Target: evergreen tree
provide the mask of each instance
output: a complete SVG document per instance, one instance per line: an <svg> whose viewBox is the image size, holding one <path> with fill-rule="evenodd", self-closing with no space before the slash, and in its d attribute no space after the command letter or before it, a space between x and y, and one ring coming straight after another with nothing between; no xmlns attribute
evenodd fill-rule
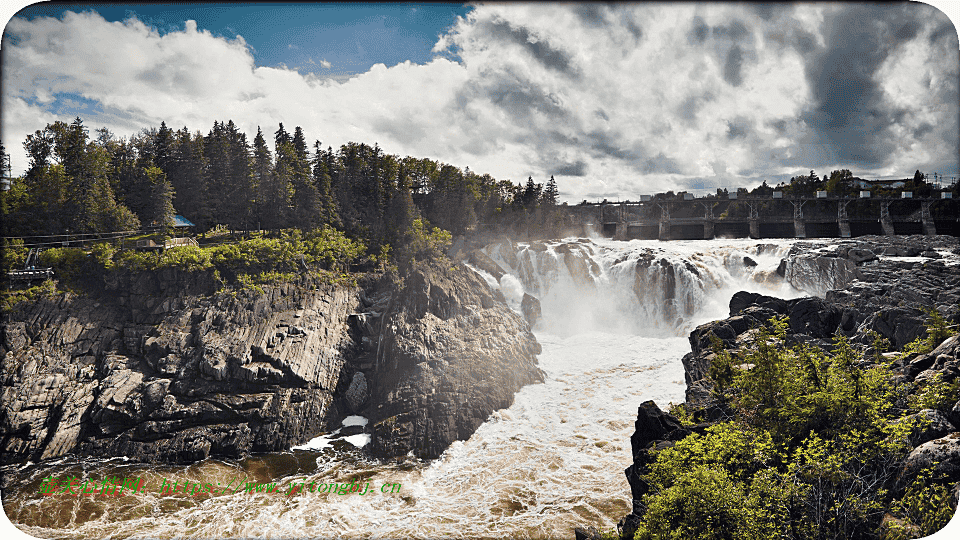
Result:
<svg viewBox="0 0 960 540"><path fill-rule="evenodd" d="M273 185L273 178L272 153L267 145L259 125L253 144L253 182L256 188L255 213L258 228L263 226L267 211L267 202L270 198L270 191Z"/></svg>
<svg viewBox="0 0 960 540"><path fill-rule="evenodd" d="M176 133L176 142L171 167L171 172L167 177L175 194L173 203L176 211L198 226L199 230L205 230L211 226L211 210L205 174L206 164L203 153L204 143L203 137L199 132L193 135L184 127Z"/></svg>
<svg viewBox="0 0 960 540"><path fill-rule="evenodd" d="M169 178L171 175L176 143L173 131L166 126L165 122L161 122L161 126L153 138L153 163L162 170Z"/></svg>
<svg viewBox="0 0 960 540"><path fill-rule="evenodd" d="M555 206L558 202L559 194L557 184L552 174L543 193L543 199L544 203L551 206Z"/></svg>
<svg viewBox="0 0 960 540"><path fill-rule="evenodd" d="M293 224L298 227L305 229L312 229L322 224L322 212L319 192L314 182L302 129L297 125L291 145L290 159L291 173L292 200Z"/></svg>
<svg viewBox="0 0 960 540"><path fill-rule="evenodd" d="M340 220L337 210L331 176L328 165L332 158L329 151L324 152L321 147L320 141L315 141L315 152L313 168L313 180L317 190L320 208L320 223L327 224L336 227L340 227Z"/></svg>

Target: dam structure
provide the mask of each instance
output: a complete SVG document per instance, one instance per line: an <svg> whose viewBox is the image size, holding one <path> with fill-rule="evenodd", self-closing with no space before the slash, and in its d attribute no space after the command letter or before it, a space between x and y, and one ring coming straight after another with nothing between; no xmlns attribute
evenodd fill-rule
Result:
<svg viewBox="0 0 960 540"><path fill-rule="evenodd" d="M847 238L866 235L883 235L887 236L917 234L932 236L939 234L960 236L958 201L953 199L950 192L937 193L935 197L913 197L913 192L901 192L899 196L871 197L869 192L861 192L860 197L841 197L820 191L813 197L784 197L782 192L775 191L767 196L731 194L727 197L710 196L699 198L688 193L670 197L641 196L641 201L583 203L567 207L571 221L615 240L646 239L673 240L711 239L720 237L747 238Z"/></svg>

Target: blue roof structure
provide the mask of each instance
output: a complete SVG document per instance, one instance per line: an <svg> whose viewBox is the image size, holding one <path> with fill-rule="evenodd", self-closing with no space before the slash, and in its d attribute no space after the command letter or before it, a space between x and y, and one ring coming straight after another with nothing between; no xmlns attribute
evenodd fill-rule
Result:
<svg viewBox="0 0 960 540"><path fill-rule="evenodd" d="M174 227L194 227L195 225L191 222L182 216L178 215L173 216Z"/></svg>

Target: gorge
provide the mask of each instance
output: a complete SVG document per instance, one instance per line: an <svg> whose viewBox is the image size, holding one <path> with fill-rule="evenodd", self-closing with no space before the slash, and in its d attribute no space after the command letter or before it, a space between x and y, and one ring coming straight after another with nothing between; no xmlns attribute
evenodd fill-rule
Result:
<svg viewBox="0 0 960 540"><path fill-rule="evenodd" d="M304 282L230 294L213 294L209 276L173 272L118 276L101 297L56 296L17 309L4 329L4 508L12 521L35 536L262 536L264 521L277 534L328 537L571 536L573 526L614 527L621 516L637 511L638 489L624 482L623 469L641 466L646 444L665 438L653 433L631 439L638 404L652 399L660 408L703 397L707 330L732 344L757 320L772 313L790 314L793 333L825 340L838 328L855 338L859 329L873 329L901 347L922 333L923 307L935 307L955 322L960 289L957 240L949 237L866 237L842 241L742 240L666 242L575 238L517 243L504 239L460 253L466 264L422 266L399 282L371 277L354 287ZM403 485L399 495L370 497L245 495L161 496L154 490L119 501L39 495L39 484L48 477L138 476L153 488L172 476L225 483L238 474L264 481L344 481L360 478ZM911 375L955 369L955 348L910 364ZM130 456L154 466L109 456Z"/></svg>

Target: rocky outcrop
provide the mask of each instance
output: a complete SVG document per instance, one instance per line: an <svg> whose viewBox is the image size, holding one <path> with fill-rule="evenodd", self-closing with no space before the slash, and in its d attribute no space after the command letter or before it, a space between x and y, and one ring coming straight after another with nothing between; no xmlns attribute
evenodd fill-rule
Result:
<svg viewBox="0 0 960 540"><path fill-rule="evenodd" d="M286 450L334 427L348 415L370 415L378 424L373 430L374 449L381 455L405 454L412 450L421 457L436 457L454 440L467 438L495 410L509 405L520 386L543 379L535 361L540 349L526 322L507 307L475 273L461 266L416 269L398 294L392 279L363 277L360 286L328 285L308 279L252 290L219 293L215 275L174 271L110 274L99 295L52 295L8 313L0 338L3 389L0 416L0 464L42 460L70 453L100 456L127 456L147 462L192 462L212 456L240 457L249 453Z"/></svg>
<svg viewBox="0 0 960 540"><path fill-rule="evenodd" d="M937 309L951 325L960 323L960 265L955 257L944 257L943 253L960 255L960 243L955 237L863 237L848 241L838 240L829 244L797 243L781 264L778 272L795 286L820 296L787 300L746 292L736 293L730 301L730 318L701 325L688 336L692 351L682 358L687 383L686 402L695 407L705 407L708 418L719 418L731 411L718 410L707 374L715 354L714 342L727 351L734 351L756 339L757 328L774 316L789 316L788 344L804 342L830 349L834 334L843 334L864 351L874 343L871 331L882 335L897 349L926 334L924 325L929 309ZM906 460L899 483L904 486L918 471L937 463L934 472L940 482L960 482L960 401L949 412L924 410L910 418L920 420L908 437L914 449ZM666 448L689 431L662 419L670 416L642 405L632 442L637 441L633 448L634 464L625 471L634 496L634 512L621 521L622 533L629 538L644 512L640 498L648 489L641 476L659 448ZM894 363L895 377L909 389L936 377L948 383L960 378L960 335L949 338L931 352L903 357Z"/></svg>
<svg viewBox="0 0 960 540"><path fill-rule="evenodd" d="M649 400L639 406L637 419L635 423L635 432L631 437L631 443L633 462L625 471L631 490L633 501L633 512L621 520L619 526L623 537L632 538L646 510L642 501L643 496L649 491L649 486L643 477L650 472L650 466L655 462L657 451L671 447L676 442L691 434L691 430L684 428L678 419L662 411L653 401Z"/></svg>
<svg viewBox="0 0 960 540"><path fill-rule="evenodd" d="M542 312L541 305L538 299L528 294L524 293L521 302L521 311L525 320L533 328L542 317Z"/></svg>
<svg viewBox="0 0 960 540"><path fill-rule="evenodd" d="M436 458L453 441L467 438L496 410L510 406L514 395L523 385L543 381L543 373L537 366L536 356L541 350L526 321L508 307L499 291L492 291L477 274L461 266L418 266L408 275L384 317L382 334L375 360L371 406L367 413L373 423L371 447L376 456L405 456L409 451L422 458Z"/></svg>
<svg viewBox="0 0 960 540"><path fill-rule="evenodd" d="M344 364L354 344L346 319L361 307L357 288L306 283L266 287L262 295L253 291L195 297L197 275L169 273L114 275L103 296L93 297L68 294L45 298L12 314L3 336L3 408L0 459L4 463L51 458L71 452L87 455L124 455L151 462L191 462L213 455L237 457L250 452L282 450L322 431Z"/></svg>

